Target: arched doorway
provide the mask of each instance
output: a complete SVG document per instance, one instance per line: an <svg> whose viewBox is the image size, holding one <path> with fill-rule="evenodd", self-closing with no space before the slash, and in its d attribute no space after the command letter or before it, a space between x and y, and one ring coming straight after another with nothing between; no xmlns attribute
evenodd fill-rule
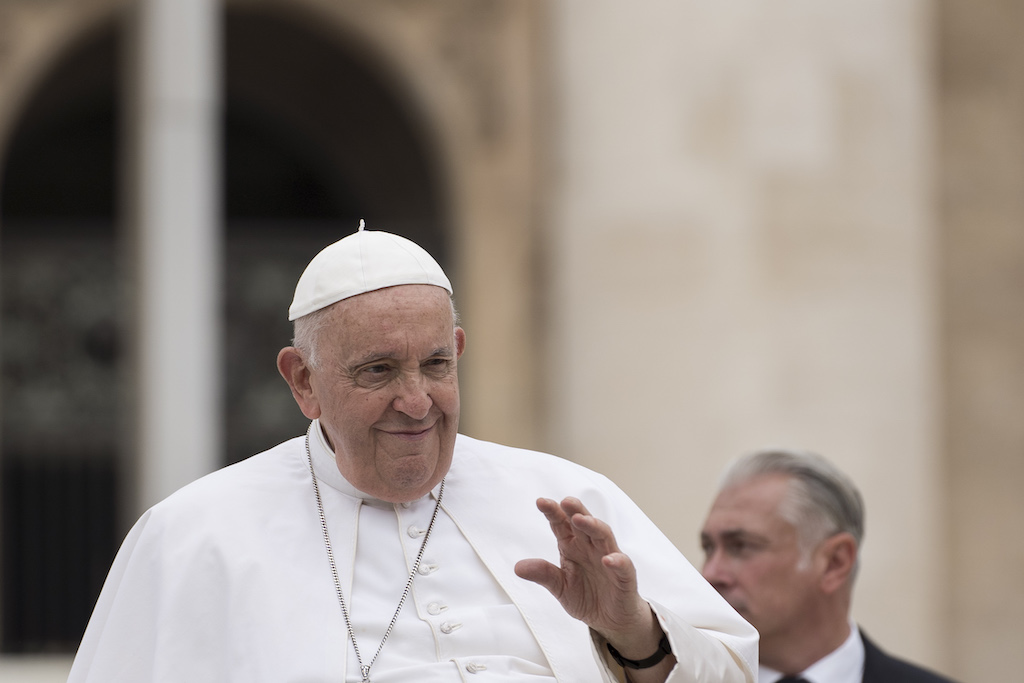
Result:
<svg viewBox="0 0 1024 683"><path fill-rule="evenodd" d="M291 338L286 313L294 285L305 264L317 250L353 231L362 217L371 228L401 233L421 243L444 262L448 253L441 188L425 131L385 73L365 57L353 38L343 41L321 29L312 17L269 10L236 8L227 12L225 50L226 140L226 274L228 317L226 366L228 373L228 454L233 462L305 429L304 421L273 367L277 351Z"/></svg>
<svg viewBox="0 0 1024 683"><path fill-rule="evenodd" d="M0 434L0 519L2 523L2 648L4 652L66 651L75 648L118 541L114 506L120 426L118 421L123 367L124 310L120 307L115 229L118 85L115 77L119 45L112 25L80 38L48 74L24 108L7 147L0 198L0 341L2 428Z"/></svg>
<svg viewBox="0 0 1024 683"><path fill-rule="evenodd" d="M0 453L3 515L2 652L74 651L115 548L135 512L116 508L132 485L125 463L132 462L129 365L132 343L126 238L119 216L120 111L120 25L107 24L72 44L39 84L12 131L0 186L0 300L3 306ZM423 243L444 261L447 257L443 193L427 134L392 79L348 36L327 32L310 17L281 10L231 8L224 18L224 258L222 282L226 330L223 354L226 438L224 463L234 462L301 432L306 424L274 367L275 352L291 338L286 309L301 268L317 250L352 230L361 217L372 227L402 233Z"/></svg>

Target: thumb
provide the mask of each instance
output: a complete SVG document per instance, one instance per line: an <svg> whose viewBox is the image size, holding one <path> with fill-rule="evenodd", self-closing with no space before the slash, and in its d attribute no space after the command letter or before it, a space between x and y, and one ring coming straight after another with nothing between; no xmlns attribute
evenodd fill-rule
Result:
<svg viewBox="0 0 1024 683"><path fill-rule="evenodd" d="M557 598L562 593L562 577L560 569L546 560L535 558L533 559L525 559L517 562L514 568L516 575L523 579L531 581L544 587Z"/></svg>

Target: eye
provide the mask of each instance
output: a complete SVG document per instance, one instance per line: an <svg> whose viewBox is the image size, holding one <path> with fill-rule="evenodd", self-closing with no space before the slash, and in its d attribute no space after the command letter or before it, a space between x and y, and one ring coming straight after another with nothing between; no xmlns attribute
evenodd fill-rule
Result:
<svg viewBox="0 0 1024 683"><path fill-rule="evenodd" d="M726 543L724 547L728 554L735 557L744 557L749 556L758 550L759 546L745 539L735 539Z"/></svg>
<svg viewBox="0 0 1024 683"><path fill-rule="evenodd" d="M363 367L358 370L358 377L362 382L373 383L384 381L391 376L393 369L391 365L384 363L377 363Z"/></svg>
<svg viewBox="0 0 1024 683"><path fill-rule="evenodd" d="M450 361L448 358L440 357L431 358L424 362L423 365L424 369L428 371L439 372L445 371L449 368Z"/></svg>

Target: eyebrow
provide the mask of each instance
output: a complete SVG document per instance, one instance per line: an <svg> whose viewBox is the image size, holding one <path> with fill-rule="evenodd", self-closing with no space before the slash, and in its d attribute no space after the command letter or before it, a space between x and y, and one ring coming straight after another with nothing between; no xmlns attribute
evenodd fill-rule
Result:
<svg viewBox="0 0 1024 683"><path fill-rule="evenodd" d="M381 361L392 360L397 358L396 354L389 352L375 351L353 361L348 367L355 368ZM451 346L444 346L436 348L424 358L445 357L452 357L454 354Z"/></svg>
<svg viewBox="0 0 1024 683"><path fill-rule="evenodd" d="M768 542L769 539L763 535L741 528L727 529L717 534L717 537L724 541L732 541L746 539L763 542ZM712 535L702 532L701 537L702 541L706 540L713 541Z"/></svg>

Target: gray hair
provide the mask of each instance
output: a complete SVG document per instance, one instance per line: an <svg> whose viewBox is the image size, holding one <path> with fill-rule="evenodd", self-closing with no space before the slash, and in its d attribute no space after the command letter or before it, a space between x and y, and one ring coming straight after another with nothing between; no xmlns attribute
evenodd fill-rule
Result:
<svg viewBox="0 0 1024 683"><path fill-rule="evenodd" d="M320 368L320 360L318 352L320 332L326 327L333 306L328 306L314 311L296 319L293 324L293 336L292 345L302 353L309 367L315 370Z"/></svg>
<svg viewBox="0 0 1024 683"><path fill-rule="evenodd" d="M292 345L303 354L309 367L314 370L320 369L321 360L318 351L321 332L327 326L336 304L333 304L307 314L296 319L293 324L293 336ZM449 295L453 320L453 327L458 325L460 321L458 312L455 306L453 295Z"/></svg>
<svg viewBox="0 0 1024 683"><path fill-rule="evenodd" d="M780 507L780 514L796 528L801 546L805 556L824 539L840 532L849 532L860 546L864 533L864 508L861 495L851 479L834 465L818 454L808 451L784 449L764 449L745 455L734 462L724 475L721 485L722 489L765 475L780 474L790 477L789 493Z"/></svg>

